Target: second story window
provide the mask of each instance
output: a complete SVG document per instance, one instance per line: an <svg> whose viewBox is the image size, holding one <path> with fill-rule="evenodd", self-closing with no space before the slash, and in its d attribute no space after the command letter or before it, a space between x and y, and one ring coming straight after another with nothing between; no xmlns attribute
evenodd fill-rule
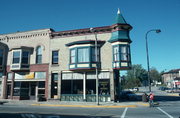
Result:
<svg viewBox="0 0 180 118"><path fill-rule="evenodd" d="M4 50L0 49L0 66L4 65L3 64L3 51Z"/></svg>
<svg viewBox="0 0 180 118"><path fill-rule="evenodd" d="M128 61L128 60L129 50L128 52L129 48L126 46L121 46L121 60L124 61Z"/></svg>
<svg viewBox="0 0 180 118"><path fill-rule="evenodd" d="M70 52L70 63L75 63L75 49L71 49Z"/></svg>
<svg viewBox="0 0 180 118"><path fill-rule="evenodd" d="M114 46L113 51L113 57L114 61L119 61L119 46Z"/></svg>
<svg viewBox="0 0 180 118"><path fill-rule="evenodd" d="M78 55L77 53L78 57L77 55L78 59L78 63L87 62L89 62L89 48L80 48L76 49L79 51L77 51Z"/></svg>
<svg viewBox="0 0 180 118"><path fill-rule="evenodd" d="M16 64L20 63L20 51L14 51L13 54L13 62L11 63Z"/></svg>
<svg viewBox="0 0 180 118"><path fill-rule="evenodd" d="M91 59L92 57L92 62L96 62L96 52L95 48L91 48L92 54L91 52L92 56ZM97 49L97 62L101 61L100 60L100 54L99 56L100 52L98 47Z"/></svg>
<svg viewBox="0 0 180 118"><path fill-rule="evenodd" d="M38 46L36 50L36 64L41 64L42 62L42 47L40 46Z"/></svg>
<svg viewBox="0 0 180 118"><path fill-rule="evenodd" d="M58 51L52 51L52 64L58 64L58 59L59 61L58 56Z"/></svg>
<svg viewBox="0 0 180 118"><path fill-rule="evenodd" d="M27 51L23 51L22 54L22 62L20 63L25 64L29 64L29 52Z"/></svg>

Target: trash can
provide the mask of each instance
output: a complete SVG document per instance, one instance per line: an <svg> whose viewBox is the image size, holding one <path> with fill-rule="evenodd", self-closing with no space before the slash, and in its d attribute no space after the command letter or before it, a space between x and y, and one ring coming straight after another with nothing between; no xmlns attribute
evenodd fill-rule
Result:
<svg viewBox="0 0 180 118"><path fill-rule="evenodd" d="M143 93L142 98L142 102L148 102L147 95L146 93Z"/></svg>

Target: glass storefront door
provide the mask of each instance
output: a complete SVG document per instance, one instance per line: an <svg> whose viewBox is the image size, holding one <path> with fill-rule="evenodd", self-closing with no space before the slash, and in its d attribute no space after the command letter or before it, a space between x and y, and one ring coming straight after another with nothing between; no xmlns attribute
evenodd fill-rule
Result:
<svg viewBox="0 0 180 118"><path fill-rule="evenodd" d="M30 98L31 100L35 100L36 93L36 89L37 83L35 82L31 82L30 85L30 92L29 90L30 94Z"/></svg>

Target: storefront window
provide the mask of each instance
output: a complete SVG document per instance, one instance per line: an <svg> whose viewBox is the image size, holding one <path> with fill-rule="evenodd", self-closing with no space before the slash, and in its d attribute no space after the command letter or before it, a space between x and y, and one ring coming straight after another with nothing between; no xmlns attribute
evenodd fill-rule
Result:
<svg viewBox="0 0 180 118"><path fill-rule="evenodd" d="M38 81L38 88L45 88L45 82L44 81L40 81L39 83Z"/></svg>
<svg viewBox="0 0 180 118"><path fill-rule="evenodd" d="M61 87L62 91L61 90L62 94L83 94L83 80L62 80L62 89Z"/></svg>
<svg viewBox="0 0 180 118"><path fill-rule="evenodd" d="M15 88L14 87L13 96L20 96L20 87L19 89Z"/></svg>
<svg viewBox="0 0 180 118"><path fill-rule="evenodd" d="M45 79L46 77L46 72L35 72L35 79Z"/></svg>
<svg viewBox="0 0 180 118"><path fill-rule="evenodd" d="M8 73L8 80L12 80L12 73Z"/></svg>

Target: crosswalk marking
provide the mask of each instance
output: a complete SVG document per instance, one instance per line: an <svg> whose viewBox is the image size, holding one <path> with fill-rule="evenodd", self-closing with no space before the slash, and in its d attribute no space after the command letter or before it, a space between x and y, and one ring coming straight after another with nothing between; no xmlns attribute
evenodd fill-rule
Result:
<svg viewBox="0 0 180 118"><path fill-rule="evenodd" d="M122 115L121 114L121 118L124 118L126 114L128 107L126 107Z"/></svg>
<svg viewBox="0 0 180 118"><path fill-rule="evenodd" d="M158 109L165 114L170 118L175 118L160 108L158 106L157 109Z"/></svg>

